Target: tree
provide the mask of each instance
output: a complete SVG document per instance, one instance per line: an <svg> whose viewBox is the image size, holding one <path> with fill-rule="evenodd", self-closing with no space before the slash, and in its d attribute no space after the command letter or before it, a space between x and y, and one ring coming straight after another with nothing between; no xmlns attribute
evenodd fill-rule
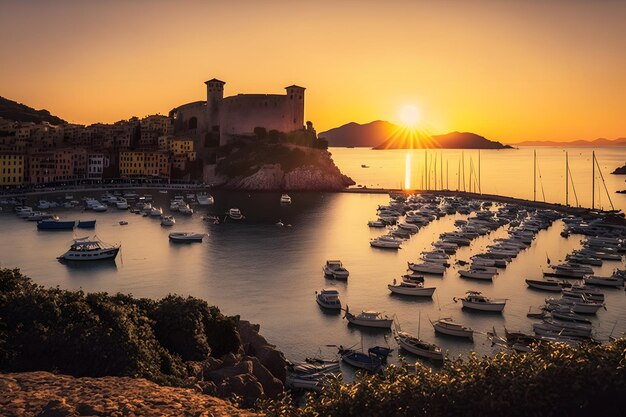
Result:
<svg viewBox="0 0 626 417"><path fill-rule="evenodd" d="M253 131L255 135L258 140L262 140L266 139L267 135L267 131L266 128L262 127L255 127Z"/></svg>

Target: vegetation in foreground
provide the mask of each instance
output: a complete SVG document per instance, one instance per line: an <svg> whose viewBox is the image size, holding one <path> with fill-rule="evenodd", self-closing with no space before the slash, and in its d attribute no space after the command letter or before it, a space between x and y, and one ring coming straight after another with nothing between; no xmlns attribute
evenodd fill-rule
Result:
<svg viewBox="0 0 626 417"><path fill-rule="evenodd" d="M17 269L1 269L0 274L0 372L47 371L75 376L121 376L142 377L161 384L183 385L190 374L184 361L201 361L210 356L219 357L227 353L236 353L241 346L237 330L237 317L223 316L217 307L210 306L203 300L170 295L160 300L140 299L124 294L89 293L45 288L34 283Z"/></svg>
<svg viewBox="0 0 626 417"><path fill-rule="evenodd" d="M338 380L330 380L320 394L308 394L305 406L299 408L287 394L278 400L259 403L259 408L267 417L370 416L426 416L430 417L473 416L489 417L494 416L581 416L626 415L622 394L626 396L626 338L604 345L585 345L579 348L571 348L562 344L550 344L531 354L501 353L494 356L479 357L475 355L448 361L439 372L419 364L414 366L388 367L384 376L361 374L355 383L343 384Z"/></svg>

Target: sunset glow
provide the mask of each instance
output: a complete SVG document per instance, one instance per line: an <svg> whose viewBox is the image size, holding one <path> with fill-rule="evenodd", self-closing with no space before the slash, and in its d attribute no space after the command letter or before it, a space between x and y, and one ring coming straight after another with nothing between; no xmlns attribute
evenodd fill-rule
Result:
<svg viewBox="0 0 626 417"><path fill-rule="evenodd" d="M318 133L350 122L365 123L375 120L396 121L401 104L419 102L419 114L435 134L466 130L500 141L614 138L626 135L624 89L626 83L625 2L556 1L546 2L476 2L366 1L366 8L351 2L284 2L277 0L262 5L246 0L218 3L199 1L167 2L83 2L67 0L55 1L3 1L0 17L1 53L7 63L0 70L1 95L40 109L44 108L68 121L88 124L98 122L109 123L135 115L164 114L180 104L205 99L204 81L214 77L225 80L225 94L252 93L283 94L283 87L293 83L306 87L306 120L312 120Z"/></svg>
<svg viewBox="0 0 626 417"><path fill-rule="evenodd" d="M420 121L420 115L419 111L416 106L410 105L405 105L402 109L399 115L399 118L404 127L411 129L416 127Z"/></svg>

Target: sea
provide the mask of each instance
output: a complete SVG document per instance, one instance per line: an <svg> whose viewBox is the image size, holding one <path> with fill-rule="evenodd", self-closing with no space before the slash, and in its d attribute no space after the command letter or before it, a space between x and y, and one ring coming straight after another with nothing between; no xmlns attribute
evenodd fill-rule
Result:
<svg viewBox="0 0 626 417"><path fill-rule="evenodd" d="M455 230L454 221L469 217L459 214L442 217L420 230L397 251L372 248L368 240L386 232L367 227L367 221L376 218L376 208L389 202L387 193L291 193L292 205L280 205L280 194L214 191L215 205L207 207L194 206L193 216L176 215L175 227L161 227L158 218L145 217L111 207L103 214L79 209L54 209L55 213L65 220L97 219L95 230L38 231L35 223L19 219L5 206L0 216L0 267L19 268L41 286L89 291L120 292L140 297L160 298L172 293L202 298L225 313L260 324L262 334L295 362L311 356L334 357L338 346L362 348L388 344L395 349L389 361L396 362L403 356L389 331L358 328L347 323L342 312L331 313L320 308L315 301L315 292L325 288L338 289L342 303L352 311L375 310L394 318L400 328L438 345L452 357L474 351L483 356L497 351L485 333L505 330L531 332L532 321L526 314L537 309L552 294L528 289L525 278L539 279L549 263L561 262L568 253L580 247L581 236L560 237L564 224L560 220L538 234L531 247L518 255L492 282L471 281L458 276L458 266L451 266L443 277L427 276L425 285L437 287L432 300L392 295L386 286L406 272L408 263L417 261L421 252L429 249L440 233ZM434 188L434 160L438 157L437 188L463 189L457 170L460 161L465 167L465 189L469 190L470 165L475 170L473 187L478 187L478 151L445 150L441 151L405 150L376 151L362 148L330 148L335 163L362 188L424 188L424 162L428 157L431 180L429 188ZM569 203L575 206L574 189L580 205L591 205L591 149L537 148L536 158L538 170L535 199L565 204L565 151L569 155L570 178ZM533 199L533 148L480 151L480 192ZM609 173L626 162L626 148L601 148L594 151L605 182L596 166L595 206L610 208L609 196L614 208L626 209L626 195L614 193L625 188L624 177ZM122 249L116 261L78 265L59 263L56 258L66 251L74 238L89 235L108 243L121 243ZM606 289L606 309L591 317L597 338L603 340L626 331L626 294L623 289ZM454 299L469 290L478 290L491 297L508 299L503 314L479 313L463 309ZM473 342L436 334L430 322L447 316L477 331ZM505 226L459 250L452 260L467 260L507 233ZM328 259L340 259L351 273L346 283L325 278L321 269ZM201 244L170 244L168 234L173 231L196 231L210 234ZM211 224L201 220L206 214L223 218L230 207L238 207L246 217L245 221ZM152 190L153 204L167 212L175 191L165 194ZM625 262L605 261L602 267L593 267L597 275L608 275ZM31 196L28 202L34 206L39 198L64 198L64 192L57 195ZM102 193L73 193L74 200ZM345 367L347 380L353 372ZM408 354L407 361L418 360Z"/></svg>

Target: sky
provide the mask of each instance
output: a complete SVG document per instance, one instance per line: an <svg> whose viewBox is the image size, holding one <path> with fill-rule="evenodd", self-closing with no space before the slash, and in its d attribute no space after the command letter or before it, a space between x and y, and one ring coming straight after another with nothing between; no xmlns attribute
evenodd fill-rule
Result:
<svg viewBox="0 0 626 417"><path fill-rule="evenodd" d="M504 0L372 1L368 0L212 1L111 0L104 2L86 0L0 1L0 95L36 108L44 108L69 121L84 124L106 122L158 113L164 114L180 104L206 99L205 81L214 77L225 81L225 95L252 93L284 94L283 87L294 84L306 87L306 119L312 121L319 132L350 122L366 123L377 119L399 123L407 105L418 110L421 127L432 132L469 131L503 142L626 137L626 1L616 0Z"/></svg>

